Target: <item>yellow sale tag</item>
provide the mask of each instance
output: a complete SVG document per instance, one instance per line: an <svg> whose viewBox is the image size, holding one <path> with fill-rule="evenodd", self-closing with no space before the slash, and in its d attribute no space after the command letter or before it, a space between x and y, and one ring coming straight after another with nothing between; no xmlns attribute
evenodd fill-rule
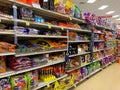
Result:
<svg viewBox="0 0 120 90"><path fill-rule="evenodd" d="M26 22L26 26L30 26L30 22Z"/></svg>
<svg viewBox="0 0 120 90"><path fill-rule="evenodd" d="M72 85L76 88L76 84Z"/></svg>
<svg viewBox="0 0 120 90"><path fill-rule="evenodd" d="M72 20L72 17L69 17L70 20Z"/></svg>
<svg viewBox="0 0 120 90"><path fill-rule="evenodd" d="M49 88L50 86L48 83L47 87Z"/></svg>
<svg viewBox="0 0 120 90"><path fill-rule="evenodd" d="M53 27L50 25L48 25L48 28L51 29Z"/></svg>
<svg viewBox="0 0 120 90"><path fill-rule="evenodd" d="M63 26L61 29L64 30Z"/></svg>

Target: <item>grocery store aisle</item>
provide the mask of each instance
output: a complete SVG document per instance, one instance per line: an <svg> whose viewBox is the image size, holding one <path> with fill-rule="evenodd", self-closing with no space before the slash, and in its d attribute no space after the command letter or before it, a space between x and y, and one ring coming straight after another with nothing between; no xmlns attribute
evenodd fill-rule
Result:
<svg viewBox="0 0 120 90"><path fill-rule="evenodd" d="M107 67L107 68L93 76L89 79L82 83L77 87L73 90L120 90L120 64L116 63L112 65Z"/></svg>

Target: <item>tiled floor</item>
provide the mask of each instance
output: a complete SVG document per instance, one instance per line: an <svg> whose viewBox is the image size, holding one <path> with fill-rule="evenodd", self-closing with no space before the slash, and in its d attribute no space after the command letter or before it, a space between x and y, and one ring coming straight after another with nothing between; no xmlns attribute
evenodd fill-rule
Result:
<svg viewBox="0 0 120 90"><path fill-rule="evenodd" d="M120 90L120 64L116 63L114 64L107 67L107 68L93 76L89 79L82 83L77 87L73 90Z"/></svg>

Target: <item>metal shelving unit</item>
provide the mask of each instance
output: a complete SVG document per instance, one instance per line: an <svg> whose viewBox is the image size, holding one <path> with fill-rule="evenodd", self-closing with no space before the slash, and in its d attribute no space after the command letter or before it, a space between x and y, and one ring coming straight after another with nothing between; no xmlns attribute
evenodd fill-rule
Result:
<svg viewBox="0 0 120 90"><path fill-rule="evenodd" d="M49 53L62 52L64 52L68 50L66 49L61 49L59 50L50 50L46 51L34 52L29 53L17 54L14 56L19 57L26 56L37 55Z"/></svg>
<svg viewBox="0 0 120 90"><path fill-rule="evenodd" d="M61 63L65 62L65 60L58 60L60 61L55 62L57 61L53 61L46 63L48 64L42 65L41 65L33 67L27 69L16 71L14 71L10 69L9 68L7 72L3 73L0 74L0 78L3 78L15 75L27 72L38 69L49 66Z"/></svg>
<svg viewBox="0 0 120 90"><path fill-rule="evenodd" d="M85 52L81 53L72 55L69 55L69 57L73 57L82 55L89 54L92 52Z"/></svg>
<svg viewBox="0 0 120 90"><path fill-rule="evenodd" d="M88 64L81 66L81 65L77 67L71 69L66 72L70 72L74 70L80 69L80 68L91 64L102 59L110 56L113 55L113 54L105 56L105 57L93 61L93 53L95 52L102 51L105 49L97 50L93 50L94 42L104 42L104 40L94 40L94 31L93 32L94 27L95 27L111 31L111 29L101 26L96 25L92 25L92 30L88 29L83 29L71 28L60 26L54 25L43 23L39 23L23 20L17 19L17 7L24 7L28 8L32 10L37 14L45 17L49 17L53 19L58 19L66 21L71 21L71 22L87 24L85 21L85 20L74 18L66 15L60 14L56 12L51 11L40 8L37 8L27 4L21 3L15 0L0 0L1 3L9 4L13 6L14 16L14 18L12 18L0 17L0 21L1 23L14 24L14 30L13 30L9 32L0 32L0 35L14 35L14 40L15 44L17 44L18 38L56 38L67 39L67 45L66 49L53 50L49 50L37 52L24 53L20 54L12 53L13 52L0 53L0 56L4 56L13 55L16 57L29 56L37 55L49 53L62 52L67 52L68 54L68 47L69 43L90 43L91 45L91 50L90 52L86 52L72 55L69 55L69 58L77 56L79 56L87 54L91 54L91 62L88 63ZM48 30L56 29L59 30L63 30L67 32L67 36L56 36L38 35L18 35L16 32L17 27L15 27L19 25L22 26L26 26L26 23L29 23L30 25L30 27L38 28L42 28L47 29L50 27L52 28ZM65 60L57 60L59 61L49 62L47 64L34 67L30 67L32 68L17 71L9 70L7 72L0 74L0 78L10 77L11 76L27 72L38 69L52 65L65 62ZM68 35L69 31L73 31L75 32L91 34L91 40L72 41L69 41L69 37ZM64 75L52 81L48 82L40 82L38 86L32 90L37 90L50 84L66 77L67 77L67 74ZM91 73L79 82L75 83L76 85L81 82L85 80L101 70L103 69L101 68L98 69ZM103 33L95 32L97 34L105 34ZM110 63L105 66L106 68L107 66L112 63ZM70 87L70 88L74 86L74 85ZM110 39L109 41L111 41ZM114 41L116 41L115 39Z"/></svg>

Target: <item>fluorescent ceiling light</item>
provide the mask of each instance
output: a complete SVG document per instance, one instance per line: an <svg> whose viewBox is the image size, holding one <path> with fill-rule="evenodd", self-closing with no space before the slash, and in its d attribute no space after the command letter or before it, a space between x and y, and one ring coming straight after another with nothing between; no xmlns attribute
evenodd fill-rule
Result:
<svg viewBox="0 0 120 90"><path fill-rule="evenodd" d="M116 11L110 11L105 14L111 14L115 12Z"/></svg>
<svg viewBox="0 0 120 90"><path fill-rule="evenodd" d="M120 20L120 18L119 18L115 20Z"/></svg>
<svg viewBox="0 0 120 90"><path fill-rule="evenodd" d="M87 3L93 3L97 0L88 0Z"/></svg>
<svg viewBox="0 0 120 90"><path fill-rule="evenodd" d="M116 18L120 16L120 15L115 15L111 17Z"/></svg>
<svg viewBox="0 0 120 90"><path fill-rule="evenodd" d="M103 5L97 9L102 10L103 10L107 8L109 6L107 5Z"/></svg>

